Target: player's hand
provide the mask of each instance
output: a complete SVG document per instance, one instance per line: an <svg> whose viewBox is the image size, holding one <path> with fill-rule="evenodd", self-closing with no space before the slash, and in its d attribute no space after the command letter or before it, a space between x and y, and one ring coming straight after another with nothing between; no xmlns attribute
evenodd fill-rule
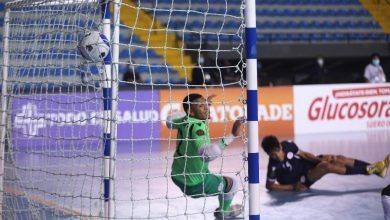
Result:
<svg viewBox="0 0 390 220"><path fill-rule="evenodd" d="M244 127L245 122L245 118L243 117L239 117L234 123L232 128L232 132L233 136L237 137L238 135L239 137L242 132Z"/></svg>
<svg viewBox="0 0 390 220"><path fill-rule="evenodd" d="M305 185L300 182L298 182L294 184L294 190L299 192L303 192L309 189L305 186Z"/></svg>

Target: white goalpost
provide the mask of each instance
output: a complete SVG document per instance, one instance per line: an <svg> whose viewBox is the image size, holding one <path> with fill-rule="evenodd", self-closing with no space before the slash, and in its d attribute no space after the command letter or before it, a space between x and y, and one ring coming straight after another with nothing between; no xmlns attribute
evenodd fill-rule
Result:
<svg viewBox="0 0 390 220"><path fill-rule="evenodd" d="M242 204L242 213L239 217L247 219L260 219L257 90L256 32L255 0L116 0L112 1L80 0L19 0L6 3L3 36L3 61L1 79L0 164L0 214L3 219L71 219L75 218L110 219L211 219L219 206L218 197L204 194L195 198L187 195L172 181L172 167L178 143L189 140L180 136L177 130L167 127L167 117L178 112L183 112L183 99L190 94L196 93L205 97L210 107L209 117L205 122L212 143L230 138L233 122L243 115L246 119L246 129L229 144L220 157L206 164L214 175L234 178L237 185L232 204ZM100 43L84 45L91 32L99 32ZM85 54L98 51L94 59ZM103 43L110 47L107 54L103 49Z"/></svg>

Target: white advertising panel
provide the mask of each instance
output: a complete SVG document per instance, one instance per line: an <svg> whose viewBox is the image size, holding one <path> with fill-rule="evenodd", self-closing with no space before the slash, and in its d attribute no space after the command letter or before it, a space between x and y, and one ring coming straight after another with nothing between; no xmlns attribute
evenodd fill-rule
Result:
<svg viewBox="0 0 390 220"><path fill-rule="evenodd" d="M371 130L390 129L390 84L341 84L337 85L294 86L294 128L295 134L322 133L326 132L363 131Z"/></svg>

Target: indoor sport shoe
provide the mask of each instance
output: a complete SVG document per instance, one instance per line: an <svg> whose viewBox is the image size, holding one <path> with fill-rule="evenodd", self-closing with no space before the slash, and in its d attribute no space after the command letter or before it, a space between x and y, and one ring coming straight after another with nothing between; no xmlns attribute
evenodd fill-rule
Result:
<svg viewBox="0 0 390 220"><path fill-rule="evenodd" d="M388 154L383 161L384 161L385 165L384 167L379 174L381 177L385 177L387 173L388 167L389 169L390 161L390 154Z"/></svg>
<svg viewBox="0 0 390 220"><path fill-rule="evenodd" d="M374 163L368 166L368 173L371 174L375 174L381 177L385 177L390 163L390 154L386 156L384 160L381 160Z"/></svg>
<svg viewBox="0 0 390 220"><path fill-rule="evenodd" d="M229 211L220 211L218 208L214 213L214 215L216 219L234 219L242 213L242 206L240 205L232 205Z"/></svg>

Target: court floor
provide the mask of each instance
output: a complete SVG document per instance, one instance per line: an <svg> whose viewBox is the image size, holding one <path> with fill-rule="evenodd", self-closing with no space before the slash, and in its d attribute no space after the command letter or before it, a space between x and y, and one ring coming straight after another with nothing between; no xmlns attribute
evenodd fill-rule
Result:
<svg viewBox="0 0 390 220"><path fill-rule="evenodd" d="M260 196L261 202L261 219L265 220L302 219L330 220L334 219L353 220L384 220L381 202L381 190L390 183L390 177L389 172L385 179L375 176L356 175L352 176L343 176L332 174L327 175L313 185L309 191L303 193L287 192L269 192L265 189L264 184L266 172L266 158L261 157L261 178L262 184ZM340 154L369 162L373 162L382 159L385 155L390 153L390 131L375 131L371 132L346 133L296 136L294 140L301 149L318 154L332 153L336 154Z"/></svg>
<svg viewBox="0 0 390 220"><path fill-rule="evenodd" d="M114 191L116 219L182 219L185 213L187 219L213 219L213 213L219 204L216 197L194 199L184 196L180 190L172 182L170 178L170 169L175 144L155 144L151 142L142 145L123 142L118 145ZM354 175L354 176L327 175L313 185L309 191L303 193L289 192L269 192L264 188L268 158L260 149L260 207L262 220L308 219L325 220L339 219L348 220L384 220L380 194L381 189L390 183L390 174L383 178L375 176ZM37 197L43 198L45 204L58 207L65 213L69 210L86 215L92 214L96 215L101 214L102 198L101 178L96 177L101 171L101 162L98 158L86 160L85 165L79 157L69 163L65 161L61 161L67 172L73 172L72 176L55 175L56 179L52 180L47 171L52 167L60 162L58 158L54 160L40 160L43 155L37 155L29 159L24 158L14 161L14 166L21 166L25 163L37 167L46 167L41 174L42 178L26 173L18 173L19 180L25 187L29 183L27 191L39 189L43 196L37 195L27 198L28 202L43 203L33 199ZM294 137L280 137L294 140L301 149L317 154L339 154L369 162L373 162L384 158L386 154L390 153L390 130L382 131L310 135L302 135ZM245 176L247 168L244 164L245 154L243 154L245 148L236 142L224 154L223 159L218 159L210 163L211 171L236 178L239 184L239 191L235 197L233 203L241 203L246 206L245 216L248 216L247 190L243 190L243 186L247 184ZM68 219L69 215L63 214L56 217ZM19 203L15 200L10 203Z"/></svg>
<svg viewBox="0 0 390 220"><path fill-rule="evenodd" d="M383 212L380 200L381 189L390 183L390 174L385 178L374 176L357 175L351 176L344 176L329 174L313 185L309 191L303 193L289 192L268 192L265 188L266 171L268 159L264 152L260 149L260 170L261 184L260 190L261 220L279 220L292 219L303 220L307 219L326 220L338 219L349 220L383 220ZM213 219L213 212L218 204L216 197L212 197L204 199L193 199L184 197L178 189L169 179L163 177L170 172L169 168L163 173L157 174L162 170L149 169L149 176L160 176L161 178L150 178L150 181L144 181L142 190L137 190L133 195L149 194L150 198L160 198L141 202L133 202L132 212L137 217L137 210L145 211L151 217L164 218L170 215L169 219L183 219L180 215L185 213L189 214L187 219ZM365 132L307 135L296 136L293 139L301 149L317 154L338 154L366 161L370 163L384 158L385 155L390 153L390 131L375 131L371 132ZM232 176L239 180L243 180L244 176L234 175L236 171L246 171L240 169L241 160L227 157L222 160L217 160L210 163L211 171L218 172L223 171L224 175ZM128 216L129 198L122 194L124 203L117 203L118 215ZM243 150L237 143L228 150L225 155L238 156ZM130 192L126 187L127 183L117 180L118 192ZM245 196L244 192L238 192L233 203L240 203ZM161 157L172 155L172 146L160 153ZM117 166L118 173L126 170L126 164ZM161 167L170 166L171 161L167 160L160 164ZM143 184L133 182L134 189ZM171 198L168 203L163 197ZM244 215L248 217L248 209ZM291 137L284 137L284 139L291 139ZM157 160L153 162L158 164Z"/></svg>

